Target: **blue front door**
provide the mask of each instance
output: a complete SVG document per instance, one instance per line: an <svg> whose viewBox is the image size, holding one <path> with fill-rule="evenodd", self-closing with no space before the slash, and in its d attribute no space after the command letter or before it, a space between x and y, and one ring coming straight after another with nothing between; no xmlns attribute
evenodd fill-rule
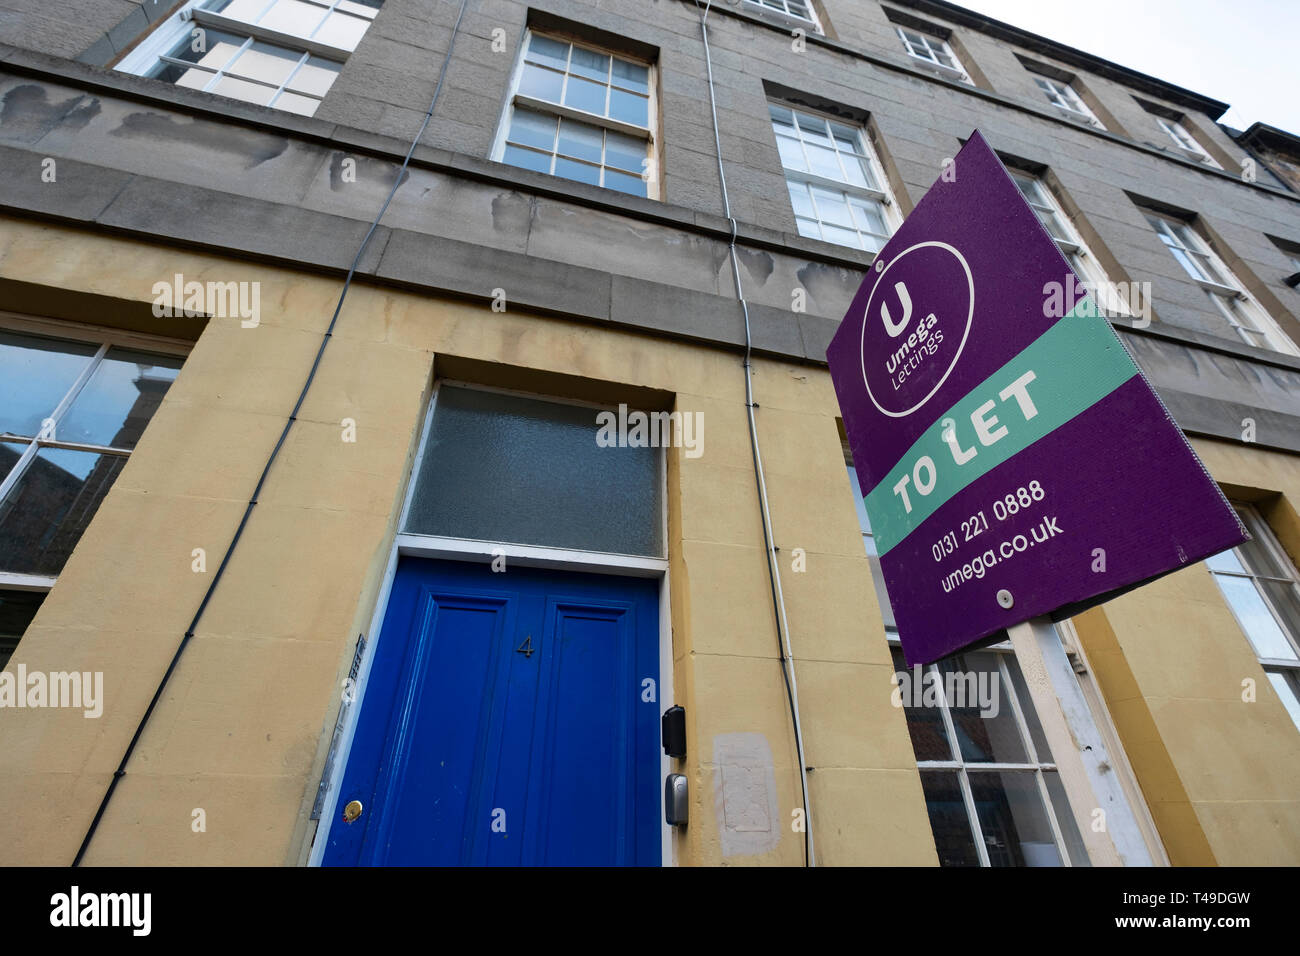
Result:
<svg viewBox="0 0 1300 956"><path fill-rule="evenodd" d="M658 865L661 857L658 669L658 583L652 580L511 567L499 574L482 565L404 558L399 563L324 855L325 865ZM343 809L353 800L361 802L361 815L345 823Z"/></svg>

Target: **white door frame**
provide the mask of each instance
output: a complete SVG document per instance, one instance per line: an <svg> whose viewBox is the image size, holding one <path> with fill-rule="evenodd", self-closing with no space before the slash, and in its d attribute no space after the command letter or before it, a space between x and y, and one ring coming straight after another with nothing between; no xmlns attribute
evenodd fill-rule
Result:
<svg viewBox="0 0 1300 956"><path fill-rule="evenodd" d="M486 564L504 553L507 565L659 579L659 674L656 700L660 714L673 704L673 661L668 559L404 533L399 530L394 536L367 633L352 700L344 716L341 735L333 763L325 769L326 794L307 860L309 866L321 866L331 827L337 818L340 789L365 697L368 679L379 641L399 558L412 557ZM406 477L407 485L397 528L405 527L416 483L425 456L439 390L442 384L521 395L564 404L592 404L447 380L435 383L423 421L419 446L412 468ZM666 822L662 781L672 770L671 759L663 751L661 739L659 750L660 761L659 814L662 866L676 866L674 830ZM666 550L667 539L666 455L660 455L660 483L665 505L660 511Z"/></svg>

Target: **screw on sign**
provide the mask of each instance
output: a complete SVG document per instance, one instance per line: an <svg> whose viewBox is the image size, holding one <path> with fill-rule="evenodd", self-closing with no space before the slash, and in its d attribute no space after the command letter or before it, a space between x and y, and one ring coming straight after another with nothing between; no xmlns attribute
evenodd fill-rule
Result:
<svg viewBox="0 0 1300 956"><path fill-rule="evenodd" d="M1004 638L1008 628L1065 617L1246 540L1245 529L1090 297L1061 318L1044 306L1044 288L1079 281L989 145L976 130L954 160L962 175L939 179L879 253L826 353L908 667ZM1093 571L1096 541L1107 542L1107 573ZM1134 488L1163 488L1158 500L1132 494Z"/></svg>

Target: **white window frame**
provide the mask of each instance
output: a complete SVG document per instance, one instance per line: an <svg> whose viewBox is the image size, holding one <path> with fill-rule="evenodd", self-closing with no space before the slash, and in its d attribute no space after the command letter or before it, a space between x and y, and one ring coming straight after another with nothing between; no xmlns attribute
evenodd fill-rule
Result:
<svg viewBox="0 0 1300 956"><path fill-rule="evenodd" d="M59 322L0 311L0 330L34 335L84 345L98 345L96 352L87 358L87 363L48 417L53 420L53 437L48 437L48 429L43 428L40 434L20 441L6 440L4 444L12 447L23 446L23 452L10 471L0 482L1 503L30 467L43 447L86 452L128 459L134 449L69 442L57 439L59 423L92 377L111 348L124 348L186 358L193 344L182 340L129 332L75 322ZM58 575L42 575L17 572L0 572L0 589L48 592L57 583Z"/></svg>
<svg viewBox="0 0 1300 956"><path fill-rule="evenodd" d="M497 132L490 153L490 160L503 163L509 133L516 107L572 120L645 140L646 148L642 177L647 187L646 199L661 199L661 178L658 174L659 137L658 129L657 70L655 63L638 56L588 43L566 35L530 29L525 31L509 82L509 91L498 122ZM648 102L647 109L648 126L643 128L626 122L524 94L519 92L527 50L535 33L546 38L647 67ZM560 94L562 101L570 74L566 68ZM631 195L602 185L597 187L618 195ZM557 153L551 152L551 168L554 169Z"/></svg>
<svg viewBox="0 0 1300 956"><path fill-rule="evenodd" d="M1042 774L1043 770L1056 770L1083 844L1114 852L1125 865L1168 866L1170 862L1101 694L1071 621L1064 621L1052 627L1037 629L1034 667L1040 667L1074 742L1094 748L1090 755L1095 767L1109 765L1114 774L1090 773L1078 751L1067 750L1054 761L1040 762L1026 723L1019 691L1015 691L1013 713L1031 763L1021 764L974 763L978 772L1002 769L1019 772L1034 771L1062 864L1072 866ZM956 770L981 867L990 865L971 791L941 681L937 688L943 704L942 716L953 761L917 761L918 770ZM1067 773L1095 777L1094 796L1099 782L1112 803L1109 825L1110 841L1102 841L1088 829L1092 822L1087 810L1076 806L1065 780ZM885 589L876 579L879 553L864 508L858 507L858 520L885 622L886 639L891 648L902 648ZM981 649L1015 658L1031 697L1029 701L1047 739L1051 738L1049 723L1032 697L1034 686L1028 662L1022 663L1010 639ZM848 441L841 442L851 487L860 491ZM999 656L999 674L1004 687L1013 692L1004 656ZM928 665L922 673L936 669Z"/></svg>
<svg viewBox="0 0 1300 956"><path fill-rule="evenodd" d="M1001 686L1001 697L1011 703L1012 714L1026 752L1027 762L1015 763L968 761L961 754L958 736L944 688L943 675L936 664L926 665L921 672L927 681L933 680L951 757L946 760L917 760L918 771L956 771L969 825L981 868L991 866L986 844L968 774L985 772L996 775L1003 773L1032 773L1063 866L1074 866L1082 863L1071 858L1043 772L1060 772L1057 763L1051 759L1040 759L1023 710L1025 704L1011 679L1006 662L1007 655L1015 659L1015 651L1007 641L979 649L994 654L998 662L998 675ZM891 628L886 631L887 640L891 648L902 649L896 630ZM1085 820L1076 812L1075 827L1080 828Z"/></svg>
<svg viewBox="0 0 1300 956"><path fill-rule="evenodd" d="M671 590L670 586L668 520L667 453L659 455L660 521L665 551L662 558L453 538L404 532L425 456L437 453L428 445L440 390L445 386L508 394L541 401L607 410L606 405L449 379L439 379L434 385L422 421L418 448L407 478L399 517L392 534L385 571L376 598L352 697L337 725L338 746L321 782L326 789L314 835L309 837L302 851L301 862L314 867L322 864L331 826L337 821L340 790L361 712L400 556L489 564L503 554L509 565L658 579L659 583L659 671L658 704L661 713L674 704ZM660 788L661 867L678 866L676 829L667 824L662 787ZM675 772L671 758L659 747L660 777ZM310 811L318 798L315 788L308 795L307 807Z"/></svg>
<svg viewBox="0 0 1300 956"><path fill-rule="evenodd" d="M1294 632L1265 588L1259 586L1259 580L1288 585L1300 595L1300 575L1262 516L1254 506L1244 502L1233 502L1233 506L1257 543L1266 552L1276 565L1289 573L1285 578L1262 574L1254 570L1241 554L1236 557L1244 573L1209 567L1209 571L1217 580L1222 577L1248 580L1254 586L1261 601L1274 618L1279 630L1290 644L1295 655L1293 659L1260 657L1227 592L1223 591L1223 597L1271 683L1276 673L1292 696L1291 702L1281 701L1300 731L1300 635ZM1274 684L1275 692L1281 693Z"/></svg>
<svg viewBox="0 0 1300 956"><path fill-rule="evenodd" d="M1165 117L1157 114L1153 114L1157 123L1181 153L1198 162L1216 169L1223 169L1220 165L1178 120Z"/></svg>
<svg viewBox="0 0 1300 956"><path fill-rule="evenodd" d="M1300 349L1281 329L1273 318L1249 293L1232 272L1191 224L1182 220L1148 209L1143 213L1166 248L1188 275L1206 294L1229 325L1245 343L1258 348L1267 348L1290 355L1300 356Z"/></svg>
<svg viewBox="0 0 1300 956"><path fill-rule="evenodd" d="M1042 177L1020 169L1009 168L1008 172L1019 183L1029 184L1034 196L1025 198L1041 220L1044 212L1052 216L1066 234L1064 237L1052 237L1067 260L1083 278L1098 290L1097 299L1098 305L1108 316L1133 317L1132 305L1119 295L1109 280L1106 271L1090 250Z"/></svg>
<svg viewBox="0 0 1300 956"><path fill-rule="evenodd" d="M945 40L917 29L895 24L896 32L908 56L926 69L946 78L970 85L975 84L949 43ZM947 56L956 67L951 67L939 60L940 51ZM919 45L911 38L919 38Z"/></svg>
<svg viewBox="0 0 1300 956"><path fill-rule="evenodd" d="M818 110L795 106L777 99L769 99L769 106L791 111L795 117L795 126L801 148L807 153L804 132L797 122L800 115L819 120L827 124L828 136L830 123L852 129L856 138L856 149L866 160L872 176L879 188L861 185L783 166L783 173L788 183L795 182L869 200L879 204L888 232L881 243L882 247L902 223L902 218L883 166L864 127ZM807 237L851 248L860 248L817 237ZM810 189L809 198L816 212L816 200ZM815 219L820 229L824 222L818 212ZM845 160L837 147L837 155L842 167ZM855 225L854 230L861 236L864 232ZM773 141L777 139L773 126Z"/></svg>
<svg viewBox="0 0 1300 956"><path fill-rule="evenodd" d="M1068 118L1084 122L1098 129L1105 130L1105 126L1074 88L1073 83L1060 80L1038 73L1032 73L1033 79L1040 90L1058 113Z"/></svg>
<svg viewBox="0 0 1300 956"><path fill-rule="evenodd" d="M172 59L171 54L189 36L196 25L231 33L244 38L243 44L224 66L230 66L255 41L298 53L300 58L281 84L274 91L266 106L275 110L277 102L289 83L312 55L343 66L353 51L325 44L310 37L302 37L261 27L258 23L272 8L277 0L267 0L264 9L252 23L205 9L214 0L189 0L186 4L161 23L116 66L118 70L140 76L149 76L161 63L213 74L200 90L209 93L226 75L224 68L213 71L186 61ZM342 0L299 0L322 9L322 19L313 32L319 29ZM318 108L326 93L318 95L300 90L287 90L292 95L315 100ZM271 84L237 75L239 80L272 89ZM314 115L293 110L286 110L297 115ZM359 19L368 18L348 12ZM369 18L372 22L379 11Z"/></svg>
<svg viewBox="0 0 1300 956"><path fill-rule="evenodd" d="M813 0L744 0L744 3L761 9L765 11L782 15L793 21L810 24L814 32L820 34L824 32L814 6ZM795 12L791 7L797 5L804 9L806 13Z"/></svg>

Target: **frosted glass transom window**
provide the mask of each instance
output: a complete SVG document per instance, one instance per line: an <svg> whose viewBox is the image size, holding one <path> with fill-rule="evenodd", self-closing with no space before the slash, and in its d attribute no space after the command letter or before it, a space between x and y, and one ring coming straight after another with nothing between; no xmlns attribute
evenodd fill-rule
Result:
<svg viewBox="0 0 1300 956"><path fill-rule="evenodd" d="M405 524L405 533L663 558L661 448L605 445L598 443L600 408L446 385L438 390Z"/></svg>

